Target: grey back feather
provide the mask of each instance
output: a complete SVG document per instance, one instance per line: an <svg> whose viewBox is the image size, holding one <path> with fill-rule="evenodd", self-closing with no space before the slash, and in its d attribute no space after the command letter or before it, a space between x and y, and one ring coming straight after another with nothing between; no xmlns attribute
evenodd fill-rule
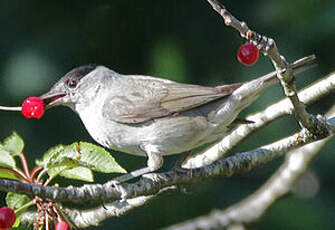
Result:
<svg viewBox="0 0 335 230"><path fill-rule="evenodd" d="M207 87L195 85L178 83L171 81L152 77L131 75L122 75L113 81L113 89L118 91L110 92L103 106L103 115L114 121L122 123L138 123L180 112L188 110L202 105L223 97L232 93L232 92L241 85L237 84L227 86L213 87Z"/></svg>

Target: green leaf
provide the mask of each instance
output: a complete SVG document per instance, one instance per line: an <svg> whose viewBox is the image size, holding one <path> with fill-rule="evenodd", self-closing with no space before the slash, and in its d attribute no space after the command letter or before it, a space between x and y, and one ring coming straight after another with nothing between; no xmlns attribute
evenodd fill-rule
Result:
<svg viewBox="0 0 335 230"><path fill-rule="evenodd" d="M45 153L42 159L43 160L36 161L36 164L43 167L47 169L50 168L54 167L70 165L79 166L79 161L81 157L79 152L78 149L78 143L73 143L73 144L65 146L61 145L57 146L54 148L52 148Z"/></svg>
<svg viewBox="0 0 335 230"><path fill-rule="evenodd" d="M64 150L65 146L63 145L58 145L56 146L51 148L45 152L41 160L36 160L36 165L40 166L44 168L48 168L48 165L52 164L53 159L55 158Z"/></svg>
<svg viewBox="0 0 335 230"><path fill-rule="evenodd" d="M24 144L23 140L14 132L13 134L6 138L5 139L0 145L0 167L10 168L11 169L15 169L16 167L16 163L14 157L14 155L18 154L23 151Z"/></svg>
<svg viewBox="0 0 335 230"><path fill-rule="evenodd" d="M0 167L10 168L11 169L15 169L16 167L16 163L14 158L10 152L9 152L0 145Z"/></svg>
<svg viewBox="0 0 335 230"><path fill-rule="evenodd" d="M60 174L62 172L66 170L72 169L73 168L77 166L74 165L61 165L59 166L51 167L47 172L50 177L53 178Z"/></svg>
<svg viewBox="0 0 335 230"><path fill-rule="evenodd" d="M22 152L24 147L24 142L22 138L15 132L13 132L9 137L5 138L5 139L2 144L2 147L13 155L14 155L18 154Z"/></svg>
<svg viewBox="0 0 335 230"><path fill-rule="evenodd" d="M14 173L6 171L2 171L0 168L0 178L5 178L10 179L19 180L21 179L14 174Z"/></svg>
<svg viewBox="0 0 335 230"><path fill-rule="evenodd" d="M121 167L115 160L111 155L111 154L101 147L90 143L84 142L80 142L79 145L80 157L81 155L80 161L86 163L87 167L95 171L106 173L114 173L112 172L121 173L126 173L126 170Z"/></svg>
<svg viewBox="0 0 335 230"><path fill-rule="evenodd" d="M53 169L59 167L56 172L52 172L53 175L58 173L63 170L67 169L69 168L61 168L64 167L73 167L82 166L98 172L109 173L115 172L122 173L126 172L115 160L106 150L101 147L89 143L83 142L78 143L74 143L70 145L66 146L60 145L50 149L46 152L41 160L36 161L36 164L47 169Z"/></svg>
<svg viewBox="0 0 335 230"><path fill-rule="evenodd" d="M94 177L92 172L93 171L88 168L80 166L75 168L66 170L61 172L60 175L66 178L77 180L80 180L88 182L92 182L94 181Z"/></svg>
<svg viewBox="0 0 335 230"><path fill-rule="evenodd" d="M63 166L58 166L50 168L48 171L48 175L52 178L57 177L55 176L59 175L63 177L76 180L80 180L88 182L92 182L94 181L94 177L92 172L93 171L88 168L80 166L68 165L61 165Z"/></svg>
<svg viewBox="0 0 335 230"><path fill-rule="evenodd" d="M48 169L47 173L48 173L49 177L52 179L58 175L63 171L71 169L75 167L78 167L78 163L72 160L71 153L74 149L72 145L68 146L61 145L57 145L57 146L51 148L43 155L42 159L38 160L36 160L36 165L43 167L44 169Z"/></svg>
<svg viewBox="0 0 335 230"><path fill-rule="evenodd" d="M52 179L58 175L71 179L80 180L90 182L94 181L93 174L91 170L105 173L119 172L117 173L125 173L126 171L120 166L117 163L111 155L104 149L98 146L88 143L84 142L80 142L65 146L63 145L59 145L48 150L43 156L41 160L37 160L36 164L48 170L48 174L50 177Z"/></svg>
<svg viewBox="0 0 335 230"><path fill-rule="evenodd" d="M13 208L14 208L14 210L21 208L22 206L31 201L31 199L26 195L19 194L11 192L8 192L6 198L6 203L8 207Z"/></svg>

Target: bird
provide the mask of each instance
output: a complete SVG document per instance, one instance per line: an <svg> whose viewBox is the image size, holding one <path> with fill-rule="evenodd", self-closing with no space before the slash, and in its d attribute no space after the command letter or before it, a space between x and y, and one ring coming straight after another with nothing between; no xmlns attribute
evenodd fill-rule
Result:
<svg viewBox="0 0 335 230"><path fill-rule="evenodd" d="M147 156L147 165L119 178L121 182L158 170L163 164L163 156L167 155L183 153L208 143L212 143L221 139L227 134L228 126L235 122L240 112L254 101L269 87L278 82L275 71L250 81L212 87L181 83L156 77L140 75L127 75L118 73L109 68L102 65L89 64L84 66L76 67L67 73L54 84L48 92L40 96L43 100L48 102L46 108L49 109L59 105L67 106L77 113L91 137L98 143L106 148L139 156ZM294 73L298 73L309 68L310 60L303 60L291 64Z"/></svg>

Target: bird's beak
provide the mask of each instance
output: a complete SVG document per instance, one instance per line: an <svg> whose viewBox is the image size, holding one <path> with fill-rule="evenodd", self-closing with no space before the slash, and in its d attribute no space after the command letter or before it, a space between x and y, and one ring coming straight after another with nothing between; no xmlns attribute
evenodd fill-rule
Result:
<svg viewBox="0 0 335 230"><path fill-rule="evenodd" d="M52 90L50 90L50 91L40 96L40 97L44 102L45 100L46 105L46 109L48 109L55 106L60 105L65 103L64 98L67 94L64 92L55 92Z"/></svg>

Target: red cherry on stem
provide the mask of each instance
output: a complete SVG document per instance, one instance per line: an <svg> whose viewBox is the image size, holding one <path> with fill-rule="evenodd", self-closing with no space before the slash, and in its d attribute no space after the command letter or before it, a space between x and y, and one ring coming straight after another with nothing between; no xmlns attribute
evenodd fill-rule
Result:
<svg viewBox="0 0 335 230"><path fill-rule="evenodd" d="M55 230L69 230L70 228L67 222L65 221L59 221L61 222L57 222L55 228Z"/></svg>
<svg viewBox="0 0 335 230"><path fill-rule="evenodd" d="M37 97L29 97L25 99L22 105L22 108L21 113L27 118L34 118L38 119L42 117L44 113L45 109L45 104L43 100L41 98Z"/></svg>
<svg viewBox="0 0 335 230"><path fill-rule="evenodd" d="M250 66L256 63L259 57L259 51L257 47L251 43L246 43L241 46L240 47L237 53L237 57L240 63Z"/></svg>
<svg viewBox="0 0 335 230"><path fill-rule="evenodd" d="M14 224L16 219L16 215L14 211L10 208L6 207L2 207L1 209L0 207L0 229L6 229L10 228Z"/></svg>

